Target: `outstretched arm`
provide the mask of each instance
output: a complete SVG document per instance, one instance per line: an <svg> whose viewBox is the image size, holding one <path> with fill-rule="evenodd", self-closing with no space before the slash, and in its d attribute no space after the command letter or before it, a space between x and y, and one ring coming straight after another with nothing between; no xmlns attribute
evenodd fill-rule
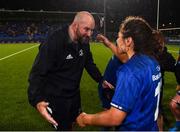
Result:
<svg viewBox="0 0 180 132"><path fill-rule="evenodd" d="M101 34L98 34L97 36L97 40L101 42L112 51L113 55L114 53L116 57L117 56L118 59L124 63L128 60L128 58L127 54L123 53L122 54L118 54L116 45L114 44L110 41L109 40L108 38Z"/></svg>
<svg viewBox="0 0 180 132"><path fill-rule="evenodd" d="M105 126L117 126L121 124L125 118L127 114L126 112L116 109L118 108L111 107L109 110L94 114L89 114L83 113L79 115L77 119L77 124L78 122L79 126L84 127L87 125Z"/></svg>

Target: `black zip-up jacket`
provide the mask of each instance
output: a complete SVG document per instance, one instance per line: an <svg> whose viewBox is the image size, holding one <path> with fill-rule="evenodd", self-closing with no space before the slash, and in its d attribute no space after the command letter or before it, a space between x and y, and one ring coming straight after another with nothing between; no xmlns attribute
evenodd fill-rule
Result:
<svg viewBox="0 0 180 132"><path fill-rule="evenodd" d="M73 96L79 93L79 89L81 77L84 69L85 68L92 78L98 83L102 78L100 71L98 69L94 63L90 49L89 43L73 43L70 39L68 32L68 27L64 27L64 28L57 30L50 35L45 43L41 44L39 48L39 52L36 58L29 76L28 98L31 105L35 107L37 103L41 101L46 101L46 97L61 97L68 98Z"/></svg>
<svg viewBox="0 0 180 132"><path fill-rule="evenodd" d="M166 71L170 72L174 72L175 70L175 66L176 60L175 59L172 55L172 54L168 52L167 47L164 47L164 49L162 53L159 57L160 58L159 62L161 67L162 79L162 87L164 87L164 74Z"/></svg>

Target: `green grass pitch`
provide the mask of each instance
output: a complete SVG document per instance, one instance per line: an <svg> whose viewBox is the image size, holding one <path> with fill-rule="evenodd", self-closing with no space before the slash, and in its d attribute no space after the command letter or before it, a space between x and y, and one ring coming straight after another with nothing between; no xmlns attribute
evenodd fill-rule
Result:
<svg viewBox="0 0 180 132"><path fill-rule="evenodd" d="M38 51L38 44L4 44L0 44L0 130L11 130L9 131L16 130L16 131L23 130L53 130L49 124L40 116L36 110L29 105L27 98L27 91L28 83L27 81L29 73L35 57ZM85 70L81 82L81 87L82 107L85 112L89 113L93 113L98 112L102 110L98 96L97 89L97 83L94 82L87 73ZM165 123L165 131L174 124L174 119L169 109L168 104L171 98L175 93L176 81L173 73L166 72L165 77L165 83L163 104L166 117L167 115L168 122ZM112 54L109 49L105 47L101 44L91 44L91 49L93 54L94 60L100 69L102 73L105 69L107 63ZM179 47L176 45L172 45L167 47L176 59L178 54ZM100 130L100 127L92 127L80 128L76 126L76 130ZM18 54L13 54L36 45L37 45L37 47L27 50ZM10 55L13 55L8 58L3 58Z"/></svg>

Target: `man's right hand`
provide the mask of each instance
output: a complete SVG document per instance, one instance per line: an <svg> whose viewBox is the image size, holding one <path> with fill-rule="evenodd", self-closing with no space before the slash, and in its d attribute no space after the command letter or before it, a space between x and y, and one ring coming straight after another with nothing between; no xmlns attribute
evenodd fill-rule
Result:
<svg viewBox="0 0 180 132"><path fill-rule="evenodd" d="M49 104L48 102L42 101L40 102L36 105L36 107L37 109L42 116L50 123L56 126L58 126L58 124L52 117L49 113L48 114L47 108Z"/></svg>

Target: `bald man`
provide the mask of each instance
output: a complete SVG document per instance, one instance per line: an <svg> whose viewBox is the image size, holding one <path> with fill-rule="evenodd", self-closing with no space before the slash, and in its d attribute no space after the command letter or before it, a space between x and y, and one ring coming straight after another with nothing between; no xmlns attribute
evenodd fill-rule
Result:
<svg viewBox="0 0 180 132"><path fill-rule="evenodd" d="M85 68L92 78L98 83L102 78L100 71L98 69L94 63L93 60L89 45L89 41L92 34L95 26L95 22L93 16L89 12L83 11L77 13L71 25L63 27L62 29L59 29L54 32L48 37L46 42L40 45L39 52L36 58L29 76L28 98L31 105L35 107L44 118L50 123L58 130L72 130L72 124L81 111L80 89L79 89L81 77L84 69Z"/></svg>

